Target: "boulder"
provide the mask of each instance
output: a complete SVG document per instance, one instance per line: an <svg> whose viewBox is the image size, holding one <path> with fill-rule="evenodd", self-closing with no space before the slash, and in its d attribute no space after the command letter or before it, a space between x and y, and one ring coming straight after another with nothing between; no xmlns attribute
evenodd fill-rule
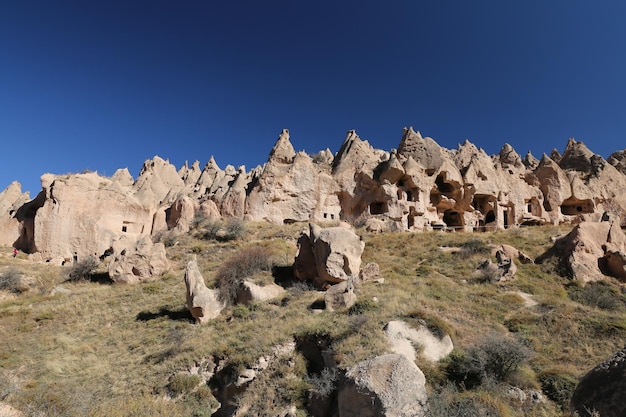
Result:
<svg viewBox="0 0 626 417"><path fill-rule="evenodd" d="M352 307L356 302L356 295L354 292L354 285L351 279L334 285L330 286L325 293L325 306L327 310L331 311L348 308Z"/></svg>
<svg viewBox="0 0 626 417"><path fill-rule="evenodd" d="M626 348L621 350L608 360L597 366L590 371L581 379L572 396L570 404L571 411L581 417L591 417L597 415L604 417L622 417L626 415L626 373ZM594 411L599 414L593 414Z"/></svg>
<svg viewBox="0 0 626 417"><path fill-rule="evenodd" d="M551 256L559 256L565 263L573 279L583 282L603 280L607 275L626 282L626 235L621 231L619 218L610 221L594 222L584 222L574 227L571 232L555 241L554 246L538 258L539 263Z"/></svg>
<svg viewBox="0 0 626 417"><path fill-rule="evenodd" d="M262 286L248 280L244 280L237 291L237 304L246 304L258 301L263 301L278 297L286 292L284 288L274 283Z"/></svg>
<svg viewBox="0 0 626 417"><path fill-rule="evenodd" d="M498 249L495 254L497 262L495 264L489 259L482 262L476 270L475 275L480 279L487 280L494 283L497 282L501 282L511 280L514 278L517 271L517 267L511 258L507 254L505 251Z"/></svg>
<svg viewBox="0 0 626 417"><path fill-rule="evenodd" d="M192 259L187 265L184 278L186 286L186 300L189 311L195 320L197 324L201 324L217 317L225 306L217 297L217 291L207 288L202 275L198 267L196 259Z"/></svg>
<svg viewBox="0 0 626 417"><path fill-rule="evenodd" d="M391 346L391 352L406 356L409 360L414 361L418 358L415 346L420 346L420 355L427 360L434 363L448 355L454 348L452 340L448 334L434 334L424 323L416 328L411 328L405 321L390 321L383 329Z"/></svg>
<svg viewBox="0 0 626 417"><path fill-rule="evenodd" d="M115 242L112 247L114 255L112 260L109 265L108 270L110 278L115 282L120 283L137 283L164 274L169 268L169 264L167 260L164 243L153 243L150 236L144 236L135 241L127 239Z"/></svg>
<svg viewBox="0 0 626 417"><path fill-rule="evenodd" d="M499 245L495 245L491 255L496 256L498 252L511 259L515 259L519 260L523 264L533 264L534 260L523 252L512 246L504 244Z"/></svg>
<svg viewBox="0 0 626 417"><path fill-rule="evenodd" d="M427 397L424 374L415 364L403 355L395 354L387 354L361 362L347 372L339 387L338 398L339 416L344 417L420 417L426 415L426 403Z"/></svg>
<svg viewBox="0 0 626 417"><path fill-rule="evenodd" d="M332 285L353 277L358 277L361 263L361 257L365 244L351 229L339 226L327 228L322 228L314 224L310 224L309 240L311 253L306 254L301 252L307 249L305 245L300 246L299 251L296 256L295 267L296 274L301 270L304 263L297 260L301 255L305 261L310 262L311 254L315 262L315 271L306 271L310 275L315 275L314 282L321 282Z"/></svg>

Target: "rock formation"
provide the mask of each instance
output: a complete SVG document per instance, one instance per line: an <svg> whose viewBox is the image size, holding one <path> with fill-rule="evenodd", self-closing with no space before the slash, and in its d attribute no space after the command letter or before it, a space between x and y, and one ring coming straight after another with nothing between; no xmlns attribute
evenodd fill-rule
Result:
<svg viewBox="0 0 626 417"><path fill-rule="evenodd" d="M218 299L216 290L212 290L207 288L202 275L198 268L197 261L194 259L187 264L184 278L186 286L186 299L188 308L196 323L200 324L205 323L210 320L217 317L225 306Z"/></svg>
<svg viewBox="0 0 626 417"><path fill-rule="evenodd" d="M126 241L129 239L123 239L113 243L112 247L113 251L113 258L108 267L109 276L114 282L121 283L136 283L164 274L169 268L169 264L166 257L165 247L163 243L153 243L149 236L144 236L136 240Z"/></svg>
<svg viewBox="0 0 626 417"><path fill-rule="evenodd" d="M573 393L570 405L572 413L576 412L580 417L591 417L597 415L604 417L620 417L626 415L626 403L623 398L626 398L626 348L621 350L608 360L597 366L586 374L581 380ZM594 411L599 414L593 414Z"/></svg>
<svg viewBox="0 0 626 417"><path fill-rule="evenodd" d="M579 224L568 234L557 239L553 247L536 260L540 263L550 256L559 256L567 268L571 278L583 282L603 280L608 275L626 283L626 236L619 226L619 220L612 221L588 222Z"/></svg>
<svg viewBox="0 0 626 417"><path fill-rule="evenodd" d="M346 376L339 389L338 398L339 416L344 417L376 417L380 416L393 417L418 417L426 415L425 405L427 398L425 386L425 377L421 370L411 361L402 355L394 354L387 354L361 362L347 372Z"/></svg>
<svg viewBox="0 0 626 417"><path fill-rule="evenodd" d="M297 221L318 223L344 221L354 225L366 224L369 231L440 230L480 231L546 223L577 223L599 219L603 212L611 212L626 222L626 176L624 172L625 151L615 152L608 161L590 151L583 143L570 138L562 155L556 150L538 160L529 153L523 158L507 143L497 155L490 156L467 140L452 151L439 146L433 138L425 137L411 128L405 128L397 150L377 150L350 130L336 155L326 149L312 156L294 150L287 129L283 130L270 153L266 164L248 171L228 165L222 170L212 157L202 169L197 161L177 169L167 161L157 156L145 162L136 180L123 168L109 178L93 173L42 176L42 191L31 201L15 182L0 194L0 243L12 245L40 260L60 262L92 256L100 257L122 234L137 238L146 235L156 238L164 232L181 233L188 231L196 218L238 218L254 221L268 221L279 224Z"/></svg>
<svg viewBox="0 0 626 417"><path fill-rule="evenodd" d="M365 244L353 231L348 228L339 226L326 228L322 228L315 224L309 224L309 235L303 233L298 241L298 251L294 264L294 272L297 278L304 281L310 281L320 288L351 279L357 279L360 271L361 257Z"/></svg>

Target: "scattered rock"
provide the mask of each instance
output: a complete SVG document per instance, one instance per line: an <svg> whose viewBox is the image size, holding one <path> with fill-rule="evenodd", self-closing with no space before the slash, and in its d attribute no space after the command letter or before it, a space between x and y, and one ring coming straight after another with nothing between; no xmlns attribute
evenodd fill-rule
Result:
<svg viewBox="0 0 626 417"><path fill-rule="evenodd" d="M327 310L333 311L352 307L356 302L356 295L354 292L354 285L351 279L347 281L344 281L329 287L325 293L325 305Z"/></svg>
<svg viewBox="0 0 626 417"><path fill-rule="evenodd" d="M361 362L347 372L346 376L340 385L338 396L338 408L340 417L421 417L426 415L426 405L427 395L425 385L425 376L417 366L403 355L395 354L387 354Z"/></svg>
<svg viewBox="0 0 626 417"><path fill-rule="evenodd" d="M247 304L252 302L269 300L270 299L275 298L286 292L284 288L276 284L270 284L262 286L256 284L248 280L244 280L237 292L237 304Z"/></svg>
<svg viewBox="0 0 626 417"><path fill-rule="evenodd" d="M411 328L406 322L400 321L390 321L384 328L385 333L390 344L392 352L406 356L409 360L414 361L418 358L415 346L420 346L419 354L424 358L433 363L447 356L454 348L453 343L449 335L445 334L440 335L436 335L431 332L426 325L421 325L416 328Z"/></svg>
<svg viewBox="0 0 626 417"><path fill-rule="evenodd" d="M198 325L206 322L217 317L225 306L218 300L217 291L207 288L203 277L198 268L197 261L194 259L187 264L184 280L187 288L186 296L187 305L190 312Z"/></svg>
<svg viewBox="0 0 626 417"><path fill-rule="evenodd" d="M169 268L169 264L166 257L165 247L163 243L153 243L150 236L143 236L135 242L125 239L113 244L115 254L108 268L109 275L112 280L117 283L136 283L164 274Z"/></svg>

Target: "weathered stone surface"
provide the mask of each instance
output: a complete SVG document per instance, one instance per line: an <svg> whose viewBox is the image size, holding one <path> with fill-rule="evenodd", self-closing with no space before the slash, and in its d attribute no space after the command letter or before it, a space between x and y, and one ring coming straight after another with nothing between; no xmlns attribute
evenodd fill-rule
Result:
<svg viewBox="0 0 626 417"><path fill-rule="evenodd" d="M523 264L530 264L534 263L534 260L523 252L512 246L504 244L495 245L491 255L497 256L497 252L500 252L510 259L515 259L519 260Z"/></svg>
<svg viewBox="0 0 626 417"><path fill-rule="evenodd" d="M622 349L609 359L588 372L581 380L573 393L570 406L572 412L577 412L580 417L591 417L597 415L592 413L597 412L599 416L606 417L622 417L626 415L626 403L624 400L626 397L626 349Z"/></svg>
<svg viewBox="0 0 626 417"><path fill-rule="evenodd" d="M365 245L361 238L348 228L340 226L324 228L311 223L308 236L304 233L298 240L299 247L294 264L294 272L299 279L313 281L319 288L331 284L335 284L348 279L358 277L361 263L361 255Z"/></svg>
<svg viewBox="0 0 626 417"><path fill-rule="evenodd" d="M198 161L178 168L157 156L145 162L135 181L127 169L119 169L110 179L94 173L61 175L43 174L41 192L29 202L14 183L0 194L0 243L12 245L42 261L80 259L90 256L99 256L124 234L160 236L163 232L186 233L197 215L211 219L236 218L277 223L346 221L353 225L364 225L371 232L442 229L464 231L480 231L549 223L578 223L598 220L605 211L617 215L626 227L626 176L624 172L625 151L616 152L607 161L573 139L569 140L562 156L557 150L537 161L529 152L524 159L507 143L497 155L491 156L467 140L452 151L440 146L433 140L409 128L404 130L398 149L387 151L375 149L354 131L349 131L335 158L328 149L312 156L294 150L286 128L280 135L265 165L248 171L228 165L222 171L212 156L201 171Z"/></svg>
<svg viewBox="0 0 626 417"><path fill-rule="evenodd" d="M619 226L619 218L612 221L594 222L587 222L579 224L568 234L557 239L553 247L539 258L539 262L552 255L561 257L567 265L572 278L584 282L603 280L607 276L612 276L626 283L626 237Z"/></svg>
<svg viewBox="0 0 626 417"><path fill-rule="evenodd" d="M187 264L184 278L186 286L186 295L187 307L197 323L201 324L217 317L225 306L218 299L216 291L207 288L202 275L198 267L196 259L194 259Z"/></svg>
<svg viewBox="0 0 626 417"><path fill-rule="evenodd" d="M29 200L29 193L22 193L20 182L14 181L4 190L0 194L0 245L5 246L13 246L20 236L19 226L21 225L16 217L17 210Z"/></svg>
<svg viewBox="0 0 626 417"><path fill-rule="evenodd" d="M402 355L394 354L387 354L361 362L347 372L345 380L340 385L338 396L339 417L420 417L426 415L425 405L427 398L424 374L414 363Z"/></svg>
<svg viewBox="0 0 626 417"><path fill-rule="evenodd" d="M245 304L258 301L263 301L278 297L286 292L284 288L276 284L258 285L248 280L244 280L237 293L237 304Z"/></svg>
<svg viewBox="0 0 626 417"><path fill-rule="evenodd" d="M167 261L165 247L163 243L153 243L150 236L144 236L135 241L130 239L124 239L114 242L112 246L114 254L113 258L108 268L110 278L115 282L120 283L135 283L159 276L166 272L169 268L169 262Z"/></svg>
<svg viewBox="0 0 626 417"><path fill-rule="evenodd" d="M351 279L334 285L330 286L325 293L325 306L327 310L331 311L348 308L352 307L356 302L357 297L354 291L354 285Z"/></svg>
<svg viewBox="0 0 626 417"><path fill-rule="evenodd" d="M447 356L454 348L452 340L448 334L434 335L425 324L420 325L416 328L411 328L405 321L391 321L385 326L384 330L391 347L392 352L406 356L409 360L414 361L418 358L415 346L420 346L419 354L424 358L433 363Z"/></svg>

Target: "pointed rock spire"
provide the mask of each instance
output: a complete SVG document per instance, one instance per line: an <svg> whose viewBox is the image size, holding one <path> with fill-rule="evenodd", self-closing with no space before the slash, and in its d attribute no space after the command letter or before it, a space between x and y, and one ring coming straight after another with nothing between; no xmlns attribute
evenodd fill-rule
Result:
<svg viewBox="0 0 626 417"><path fill-rule="evenodd" d="M291 163L295 157L296 153L290 141L290 137L288 129L283 129L277 141L271 151L269 157L269 161L281 163Z"/></svg>

